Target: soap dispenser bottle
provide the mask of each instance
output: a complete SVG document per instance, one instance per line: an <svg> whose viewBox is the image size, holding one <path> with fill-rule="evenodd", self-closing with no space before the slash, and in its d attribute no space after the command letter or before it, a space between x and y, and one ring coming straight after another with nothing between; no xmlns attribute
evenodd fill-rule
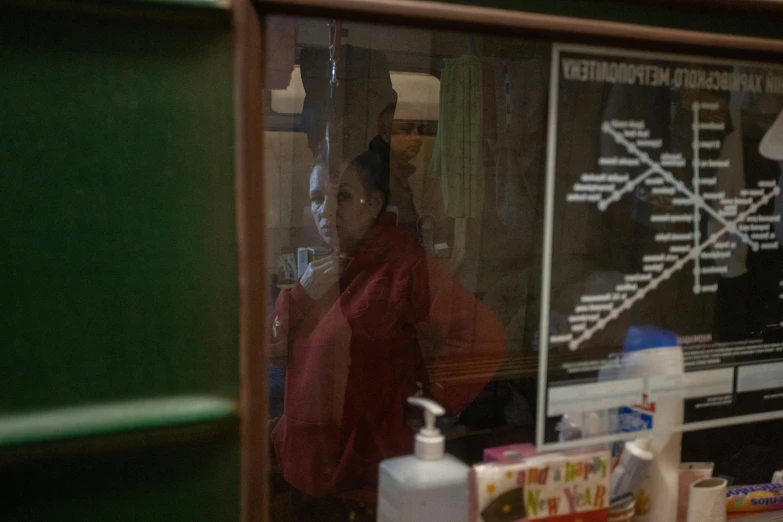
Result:
<svg viewBox="0 0 783 522"><path fill-rule="evenodd" d="M410 404L423 408L425 416L425 425L415 437L415 454L383 460L379 467L378 522L466 522L468 517L468 477L469 467L456 458L444 453L445 439L435 425L436 417L445 414L443 407L428 398L408 398Z"/></svg>

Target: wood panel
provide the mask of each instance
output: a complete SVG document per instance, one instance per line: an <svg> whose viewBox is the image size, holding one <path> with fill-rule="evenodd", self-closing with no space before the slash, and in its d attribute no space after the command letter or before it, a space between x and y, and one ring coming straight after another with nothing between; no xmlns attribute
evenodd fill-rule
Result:
<svg viewBox="0 0 783 522"><path fill-rule="evenodd" d="M269 504L267 478L268 470L266 360L264 356L265 280L265 241L263 125L263 26L249 0L235 0L235 126L237 236L239 251L240 321L240 375L241 469L241 519L247 522L267 521Z"/></svg>

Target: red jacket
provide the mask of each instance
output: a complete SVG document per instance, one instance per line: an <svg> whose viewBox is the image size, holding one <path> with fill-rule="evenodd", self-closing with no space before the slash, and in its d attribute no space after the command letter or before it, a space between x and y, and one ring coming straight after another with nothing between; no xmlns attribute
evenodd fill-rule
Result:
<svg viewBox="0 0 783 522"><path fill-rule="evenodd" d="M377 469L380 460L413 452L413 434L405 423L406 399L423 387L453 415L463 409L475 398L501 364L505 343L503 326L479 301L451 278L447 268L426 254L410 232L391 223L391 219L383 216L367 235L341 276L339 291L314 302L299 284L293 289L281 291L270 319L270 356L288 355L283 415L273 433L274 446L285 479L298 490L311 495L324 495L355 490L376 491ZM438 374L440 382L433 382L429 376ZM480 376L470 369L481 367Z"/></svg>

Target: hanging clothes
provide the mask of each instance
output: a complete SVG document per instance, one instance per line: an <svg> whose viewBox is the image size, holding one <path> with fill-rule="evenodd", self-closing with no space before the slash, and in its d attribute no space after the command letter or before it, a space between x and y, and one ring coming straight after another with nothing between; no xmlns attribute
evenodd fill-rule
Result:
<svg viewBox="0 0 783 522"><path fill-rule="evenodd" d="M772 160L777 161L781 173L777 182L778 187L783 187L783 110L778 115L773 123L761 139L759 147L759 154L763 157ZM774 209L773 214L778 215L783 215L783 196L779 194L774 197ZM780 220L774 224L776 237L779 244L783 244L783 226Z"/></svg>
<svg viewBox="0 0 783 522"><path fill-rule="evenodd" d="M441 76L439 107L439 125L429 171L430 177L441 177L445 210L448 216L456 218L480 218L483 208L484 185L483 144L483 114L482 63L476 56L466 55L459 58L447 60Z"/></svg>
<svg viewBox="0 0 783 522"><path fill-rule="evenodd" d="M484 138L493 139L497 139L497 121L495 95L496 91L495 82L495 70L492 63L487 60L482 60L482 78L483 100L483 128Z"/></svg>
<svg viewBox="0 0 783 522"><path fill-rule="evenodd" d="M530 226L533 222L539 206L539 180L536 174L542 164L546 131L546 111L548 67L545 60L535 57L523 59L494 60L495 96L497 140L494 148L497 213L502 223L510 229L520 229Z"/></svg>
<svg viewBox="0 0 783 522"><path fill-rule="evenodd" d="M396 104L397 94L392 87L386 55L382 52L344 44L341 54L339 72L339 95L333 101L333 112L339 120L339 128L342 132L342 158L351 159L367 149L367 143L378 134L378 116L390 104ZM307 133L309 146L314 154L323 137L328 117L325 110L329 96L330 75L329 50L325 48L305 47L300 52L300 65L303 85L306 93L302 114L303 130Z"/></svg>
<svg viewBox="0 0 783 522"><path fill-rule="evenodd" d="M265 47L266 55L265 88L273 90L284 90L289 86L292 74L295 68L295 53L298 28L296 19L286 17L272 16L267 19Z"/></svg>
<svg viewBox="0 0 783 522"><path fill-rule="evenodd" d="M740 197L742 190L746 188L745 164L742 137L742 120L738 97L732 96L729 107L730 124L733 128L732 132L725 137L719 160L729 160L729 167L716 170L716 183L715 192L724 192L726 198L735 198ZM738 241L729 258L714 260L714 264L727 267L727 272L722 274L722 278L732 278L740 276L747 272L747 244L742 241ZM723 228L723 224L708 215L707 220L707 234L712 235ZM715 211L720 211L720 201L712 200L711 205Z"/></svg>

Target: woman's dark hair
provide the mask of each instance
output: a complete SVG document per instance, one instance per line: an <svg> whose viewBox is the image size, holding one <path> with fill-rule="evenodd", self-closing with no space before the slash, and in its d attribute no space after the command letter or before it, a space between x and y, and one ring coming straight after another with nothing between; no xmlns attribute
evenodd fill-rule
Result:
<svg viewBox="0 0 783 522"><path fill-rule="evenodd" d="M388 204L390 195L389 182L390 173L388 164L382 161L376 153L370 151L366 151L355 157L344 169L352 169L356 171L365 190L369 193L380 191L382 194L382 206L381 213L384 213ZM328 168L328 159L325 150L326 148L323 142L319 146L315 155L313 167L319 166L323 168Z"/></svg>
<svg viewBox="0 0 783 522"><path fill-rule="evenodd" d="M366 151L354 158L345 169L354 169L359 175L361 181L368 194L379 190L382 194L382 214L386 211L390 195L389 182L389 167L374 153L370 151Z"/></svg>

